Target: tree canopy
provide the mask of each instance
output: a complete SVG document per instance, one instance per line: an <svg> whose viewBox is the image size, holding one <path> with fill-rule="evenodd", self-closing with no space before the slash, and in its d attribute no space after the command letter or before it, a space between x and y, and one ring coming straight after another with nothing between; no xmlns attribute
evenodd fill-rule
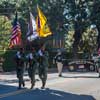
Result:
<svg viewBox="0 0 100 100"><path fill-rule="evenodd" d="M52 32L54 33L55 37L57 36L62 37L60 36L65 36L65 42L66 48L74 52L74 54L81 50L82 51L83 51L90 48L85 44L90 45L95 45L92 43L89 44L90 41L89 38L94 38L90 36L92 31L89 31L91 24L95 24L98 31L98 34L94 36L99 38L97 40L98 47L99 49L100 43L100 0L1 0L0 3L0 20L3 20L1 21L0 22L0 34L2 37L0 37L0 41L1 47L7 47L8 44L7 43L9 39L9 35L5 36L2 36L2 35L6 34L10 34L11 26L11 22L13 21L15 14L16 8L19 16L19 22L20 22L23 35L23 40L25 37L25 35L27 31L27 23L29 20L29 11L31 11L36 19L37 13L37 3L47 18L49 26L50 26ZM6 19L6 23L2 21ZM5 29L4 27L5 25ZM88 40L87 38L88 36ZM2 44L3 42L4 44ZM95 40L96 42L96 39ZM4 42L5 40L5 43ZM72 50L73 49L75 50Z"/></svg>

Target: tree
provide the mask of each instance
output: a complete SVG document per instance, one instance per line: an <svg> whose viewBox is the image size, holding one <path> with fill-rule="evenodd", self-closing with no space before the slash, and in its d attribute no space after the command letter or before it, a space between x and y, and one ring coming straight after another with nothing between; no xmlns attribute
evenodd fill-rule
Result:
<svg viewBox="0 0 100 100"><path fill-rule="evenodd" d="M85 52L89 54L90 57L93 52L96 52L97 47L97 43L96 39L97 41L97 36L98 34L96 29L95 28L91 29L89 26L86 31L87 32L84 32L82 36L82 40L79 45L81 46L79 46L80 48L79 47L80 51Z"/></svg>
<svg viewBox="0 0 100 100"><path fill-rule="evenodd" d="M8 18L9 17L4 16L0 16L0 49L3 50L8 48L10 36L11 36L11 25L12 27L11 22Z"/></svg>
<svg viewBox="0 0 100 100"><path fill-rule="evenodd" d="M74 33L74 31L67 31L69 32L65 34L65 47L67 51L68 52L72 52L72 45L74 41L73 35Z"/></svg>
<svg viewBox="0 0 100 100"><path fill-rule="evenodd" d="M93 0L91 12L91 18L90 16L91 22L91 23L96 25L98 32L98 39L97 37L98 48L100 48L100 0Z"/></svg>
<svg viewBox="0 0 100 100"><path fill-rule="evenodd" d="M82 39L82 35L84 31L85 32L90 23L89 22L89 18L90 12L89 7L88 3L89 4L91 0L85 0L87 1L83 0L66 0L65 5L65 12L66 10L65 16L66 14L67 21L70 27L71 26L73 30L74 28L74 34L73 36L74 40L73 45L73 49L74 57L77 58L77 53L79 49L78 48L80 43Z"/></svg>
<svg viewBox="0 0 100 100"><path fill-rule="evenodd" d="M16 6L16 0L9 0L11 1L7 0L1 0L0 3L0 14L6 16L10 19L11 18L13 13L15 12Z"/></svg>
<svg viewBox="0 0 100 100"><path fill-rule="evenodd" d="M44 0L44 2L41 0L5 0L1 0L0 5L0 12L3 14L1 15L6 15L12 21L14 17L14 13L17 8L18 13L19 21L20 22L23 36L23 40L25 40L25 35L27 31L27 23L29 20L29 11L31 11L36 19L37 13L37 7L36 9L37 3L45 15L48 21L48 23L50 27L52 32L53 32L54 36L55 37L59 39L60 37L65 38L63 37L68 35L69 38L69 33L73 31L74 31L74 35L70 35L73 37L73 41L74 41L72 46L73 48L73 52L75 55L73 56L77 56L77 52L81 49L79 49L81 44L83 40L82 41L82 36L83 34L92 23L97 25L98 30L98 32L100 28L99 27L100 22L99 11L99 6L100 0L95 1L87 0ZM66 41L67 41L68 37L67 40L65 37ZM100 41L99 39L98 41Z"/></svg>

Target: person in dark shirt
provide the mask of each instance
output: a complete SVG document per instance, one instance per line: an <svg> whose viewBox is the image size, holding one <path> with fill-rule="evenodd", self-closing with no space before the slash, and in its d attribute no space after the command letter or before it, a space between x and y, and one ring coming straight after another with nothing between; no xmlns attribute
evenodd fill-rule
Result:
<svg viewBox="0 0 100 100"><path fill-rule="evenodd" d="M63 60L62 54L60 50L59 49L55 57L54 58L57 65L58 72L58 76L61 77L62 75L62 67L63 69L62 58Z"/></svg>
<svg viewBox="0 0 100 100"><path fill-rule="evenodd" d="M24 88L25 84L23 79L24 71L24 55L23 48L20 48L19 52L18 50L15 56L16 68L16 72L19 83L19 85L18 89L21 89L22 85Z"/></svg>
<svg viewBox="0 0 100 100"><path fill-rule="evenodd" d="M46 82L47 78L47 72L49 64L48 61L48 56L49 58L48 53L45 49L45 46L43 46L39 49L38 53L38 57L39 67L38 68L39 76L42 82L42 86L41 89L44 89L45 87Z"/></svg>
<svg viewBox="0 0 100 100"><path fill-rule="evenodd" d="M26 57L27 59L27 61L29 65L28 70L28 74L31 81L31 90L34 86L35 84L35 80L36 66L37 60L36 59L35 52L36 54L35 49L34 50L33 48L29 50L29 52Z"/></svg>

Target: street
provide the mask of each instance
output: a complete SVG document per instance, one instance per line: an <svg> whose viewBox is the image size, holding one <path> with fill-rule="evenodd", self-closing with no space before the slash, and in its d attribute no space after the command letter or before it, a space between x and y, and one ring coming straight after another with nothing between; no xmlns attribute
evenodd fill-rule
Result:
<svg viewBox="0 0 100 100"><path fill-rule="evenodd" d="M31 86L30 81L27 75L27 73L26 72L24 78L25 80L25 84L26 84L25 88L21 89L22 90L17 90L17 86L18 82L15 73L1 73L0 76L0 100L100 100L100 78L98 78L98 73L92 72L65 72L63 73L63 77L58 77L58 75L55 71L55 73L50 73L48 74L48 78L46 86L46 89L41 89L41 82L37 74L36 77L36 84L34 88L34 89L31 90L30 87Z"/></svg>

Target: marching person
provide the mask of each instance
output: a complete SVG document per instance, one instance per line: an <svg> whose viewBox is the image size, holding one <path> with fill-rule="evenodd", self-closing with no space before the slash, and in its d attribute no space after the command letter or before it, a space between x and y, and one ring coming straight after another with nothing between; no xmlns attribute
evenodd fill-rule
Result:
<svg viewBox="0 0 100 100"><path fill-rule="evenodd" d="M99 79L100 77L100 54L98 57L98 67Z"/></svg>
<svg viewBox="0 0 100 100"><path fill-rule="evenodd" d="M20 48L19 52L18 50L15 56L16 68L17 77L19 82L19 86L18 89L21 89L22 85L24 88L25 84L23 79L24 71L24 53L23 48Z"/></svg>
<svg viewBox="0 0 100 100"><path fill-rule="evenodd" d="M39 76L42 82L42 86L41 89L44 89L45 87L46 82L47 78L47 72L49 64L48 61L48 56L49 58L48 53L45 49L45 46L42 46L38 52L38 57L39 55L38 59L39 57L38 62L39 60L39 65L38 70Z"/></svg>
<svg viewBox="0 0 100 100"><path fill-rule="evenodd" d="M62 67L63 69L62 58L63 60L62 54L60 50L59 49L55 57L54 58L55 61L57 65L58 72L58 76L61 77L62 75Z"/></svg>
<svg viewBox="0 0 100 100"><path fill-rule="evenodd" d="M33 47L32 50L30 48L28 55L26 56L28 63L29 66L28 69L29 78L31 79L31 89L34 87L35 83L35 78L36 68L36 64L37 62L35 56L35 49Z"/></svg>

